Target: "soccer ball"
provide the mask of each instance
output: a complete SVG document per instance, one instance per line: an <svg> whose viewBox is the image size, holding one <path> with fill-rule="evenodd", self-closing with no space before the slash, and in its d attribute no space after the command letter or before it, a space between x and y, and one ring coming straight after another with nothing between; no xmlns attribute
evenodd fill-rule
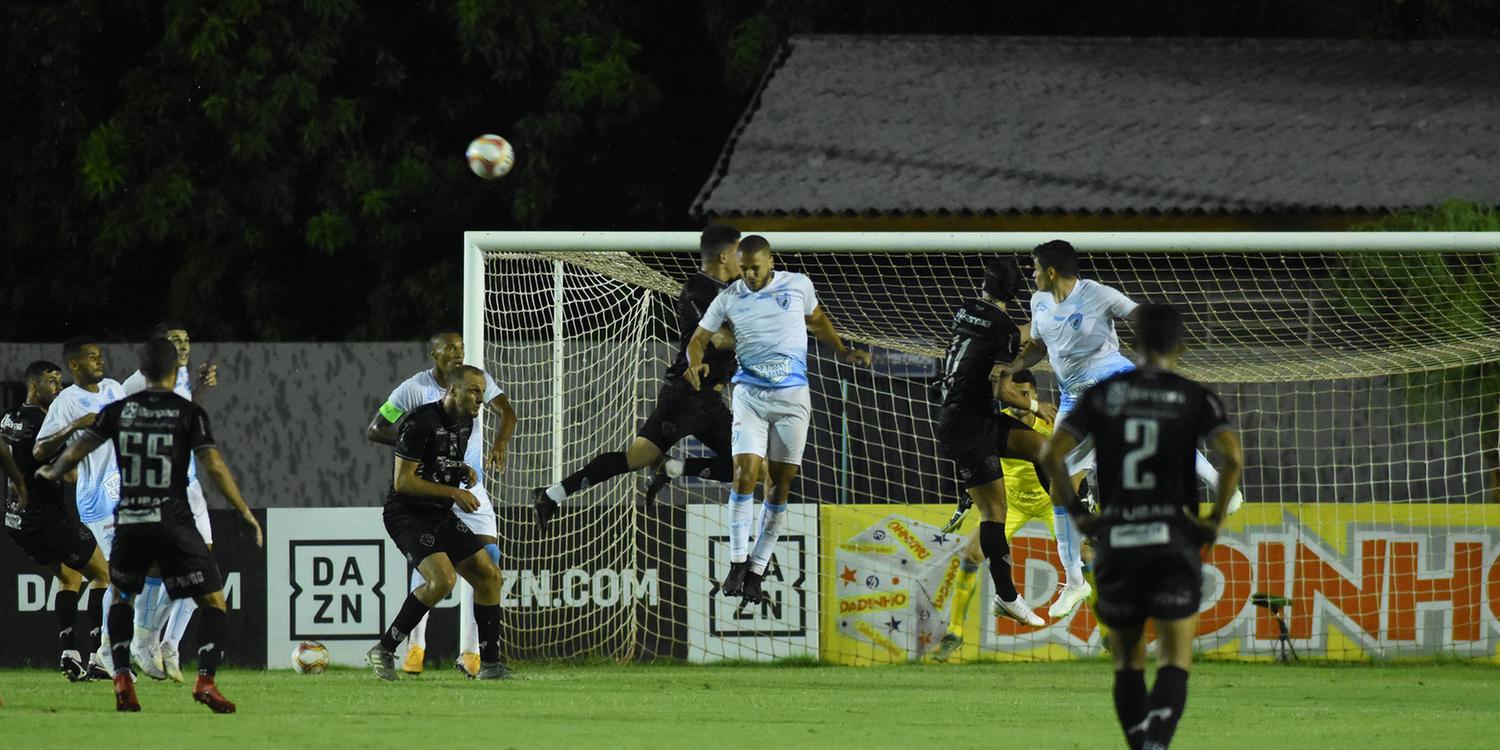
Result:
<svg viewBox="0 0 1500 750"><path fill-rule="evenodd" d="M466 149L466 156L470 169L478 176L486 180L502 177L510 171L514 163L514 151L511 145L502 137L492 134L485 134L473 140Z"/></svg>
<svg viewBox="0 0 1500 750"><path fill-rule="evenodd" d="M297 646L292 653L291 658L292 667L298 674L318 674L324 672L330 664L331 657L329 651L322 643L315 641L304 641Z"/></svg>

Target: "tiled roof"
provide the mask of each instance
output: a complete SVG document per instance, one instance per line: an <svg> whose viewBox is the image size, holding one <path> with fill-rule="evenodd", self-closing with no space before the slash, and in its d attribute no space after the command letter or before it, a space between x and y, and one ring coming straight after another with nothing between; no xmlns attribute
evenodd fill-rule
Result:
<svg viewBox="0 0 1500 750"><path fill-rule="evenodd" d="M788 41L692 208L694 215L1025 213L1274 213L1379 211L1435 205L1451 197L1500 206L1500 43L1433 41L801 36Z"/></svg>

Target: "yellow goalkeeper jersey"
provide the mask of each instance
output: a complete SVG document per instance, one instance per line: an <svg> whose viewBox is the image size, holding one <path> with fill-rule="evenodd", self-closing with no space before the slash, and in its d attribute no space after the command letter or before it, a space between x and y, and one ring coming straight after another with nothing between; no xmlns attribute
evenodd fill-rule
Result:
<svg viewBox="0 0 1500 750"><path fill-rule="evenodd" d="M1052 513L1050 494L1041 488L1033 463L1024 460L1002 458L1001 462L1003 470L1006 490L1007 504L1030 516L1039 517L1050 517ZM1050 437L1055 426L1051 423L1037 416L1032 428L1046 437Z"/></svg>

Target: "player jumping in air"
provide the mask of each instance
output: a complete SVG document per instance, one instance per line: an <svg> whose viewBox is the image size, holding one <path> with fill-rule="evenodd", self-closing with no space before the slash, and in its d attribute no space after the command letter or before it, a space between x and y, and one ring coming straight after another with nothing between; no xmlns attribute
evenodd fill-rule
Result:
<svg viewBox="0 0 1500 750"><path fill-rule="evenodd" d="M245 502L212 437L205 410L173 392L178 370L178 349L168 340L158 338L149 340L140 350L140 365L149 389L107 405L55 463L39 470L42 477L53 481L107 442L112 444L120 466L120 501L115 511L115 538L109 566L116 600L108 619L117 711L140 711L130 667L130 645L133 616L129 600L143 591L147 570L158 569L170 598L195 597L199 604L198 674L191 697L217 713L233 713L237 707L218 691L214 677L226 642L226 608L221 573L194 522L187 498L189 456L195 457L221 492L255 532L257 546L263 545L261 528Z"/></svg>
<svg viewBox="0 0 1500 750"><path fill-rule="evenodd" d="M735 371L733 339L726 331L716 332L704 354L709 370L701 388L692 388L683 378L687 365L686 348L705 311L728 283L740 276L736 253L741 233L730 226L710 225L700 235L700 271L684 281L675 305L681 342L677 358L664 375L655 406L626 450L601 453L559 483L531 491L538 524L544 532L567 499L619 475L654 464L658 464L646 493L648 503L674 477L695 476L727 483L733 476L730 440L731 415L723 402L722 391ZM713 458L661 459L667 450L690 434L715 453Z"/></svg>
<svg viewBox="0 0 1500 750"><path fill-rule="evenodd" d="M1004 405L1049 417L1056 413L1050 404L1042 404L1016 390L1008 372L1001 371L992 386L991 372L1016 357L1025 338L1025 330L1012 319L1006 308L1025 285L1014 260L997 257L987 261L980 295L959 307L950 326L952 338L945 354L941 407L936 432L939 454L955 463L962 485L981 513L978 540L983 557L989 561L996 614L1036 627L1044 624L1019 594L1013 582L1008 541L1005 534L1006 492L1001 456L1037 461L1045 438L1008 414L994 412L996 398Z"/></svg>
<svg viewBox="0 0 1500 750"><path fill-rule="evenodd" d="M500 558L496 514L484 481L486 471L501 471L505 466L509 444L517 425L517 416L506 393L486 372L483 401L501 420L489 453L484 452L481 430L471 431L464 459L475 474L475 483L467 489L480 503L477 509L468 509L454 503L451 510L481 541L484 550L498 567ZM433 366L412 376L395 388L374 416L367 430L367 438L376 444L395 445L397 438L398 421L421 406L442 400L452 382L452 374L463 362L465 350L461 334L446 331L434 334L429 341L429 353ZM472 677L480 669L479 637L473 589L466 582L460 584L460 654L455 663L457 669ZM424 669L427 618L423 617L410 631L411 642L403 664L403 671L416 675ZM415 591L425 583L420 569L413 569L411 576L411 590Z"/></svg>
<svg viewBox="0 0 1500 750"><path fill-rule="evenodd" d="M1084 390L1105 378L1135 368L1120 352L1115 320L1132 319L1137 304L1118 290L1078 276L1078 255L1072 245L1059 239L1037 246L1034 251L1036 292L1031 299L1031 339L1008 369L1012 371L1029 368L1046 356L1058 381L1060 393L1059 420L1064 419ZM1083 575L1082 541L1065 508L1058 507L1055 523L1058 551L1066 576L1065 586L1049 609L1049 617L1060 620L1071 612L1093 592ZM1094 466L1093 443L1084 440L1067 459L1068 476L1072 477L1075 491L1085 472ZM1198 475L1211 486L1217 486L1219 474L1201 453L1196 463ZM1235 511L1242 499L1237 492L1230 512Z"/></svg>
<svg viewBox="0 0 1500 750"><path fill-rule="evenodd" d="M1004 527L1006 543L1010 544L1019 530L1030 520L1036 520L1044 525L1055 540L1051 499L1039 477L1034 462L1022 459L1002 457L1000 462L1004 480L1006 509ZM951 605L949 626L932 654L936 661L946 661L962 645L968 607L976 588L978 571L984 559L979 536L975 533L965 545ZM1009 415L1045 438L1053 433L1053 422L1029 410L1029 403L1038 399L1035 376L1030 370L1022 370L1011 377L1010 382L1016 392L1028 402L1028 409L1008 408ZM943 530L947 533L959 531L970 502L961 504L960 510ZM997 379L994 396L1000 397L1000 385L1005 381ZM1002 451L1004 446L996 446L996 451Z"/></svg>
<svg viewBox="0 0 1500 750"><path fill-rule="evenodd" d="M741 275L712 301L686 346L687 366L682 375L690 386L700 391L713 385L705 354L715 333L728 323L733 325L738 370L734 377L732 440L733 483L729 501L729 532L731 568L720 589L725 595L756 603L762 601L761 581L785 523L786 504L805 449L811 411L807 365L808 329L844 361L863 366L871 364L870 352L848 348L818 301L811 279L801 274L775 270L769 242L757 234L741 239L736 253ZM753 494L765 461L769 461L769 484L763 505L760 529L753 551L749 548Z"/></svg>
<svg viewBox="0 0 1500 750"><path fill-rule="evenodd" d="M1044 454L1044 467L1060 476L1066 469L1066 456L1090 439L1097 452L1099 514L1090 515L1068 482L1053 482L1053 502L1070 509L1081 531L1095 540L1094 571L1100 591L1094 612L1108 626L1115 671L1114 700L1119 720L1130 748L1167 748L1184 710L1192 649L1202 590L1201 548L1212 543L1227 513L1243 467L1240 440L1230 428L1220 399L1206 388L1174 372L1183 349L1184 326L1181 314L1168 305L1141 305L1136 320L1140 368L1110 376L1079 395L1075 408L1061 421ZM1209 518L1199 517L1195 454L1200 440L1207 442L1220 457L1223 469ZM1144 624L1148 617L1154 621L1160 665L1152 691L1146 692Z"/></svg>

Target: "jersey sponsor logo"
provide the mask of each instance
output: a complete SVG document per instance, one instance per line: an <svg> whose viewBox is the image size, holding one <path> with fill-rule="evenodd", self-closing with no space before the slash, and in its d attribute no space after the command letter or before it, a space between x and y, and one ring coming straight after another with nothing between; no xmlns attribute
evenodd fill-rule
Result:
<svg viewBox="0 0 1500 750"><path fill-rule="evenodd" d="M1154 522L1142 524L1127 524L1116 526L1110 529L1110 547L1115 548L1134 548L1166 544L1170 539L1170 532L1168 526L1165 522Z"/></svg>
<svg viewBox="0 0 1500 750"><path fill-rule="evenodd" d="M983 328L988 328L992 327L992 322L985 318L973 315L964 309L959 309L955 315L955 322L962 323Z"/></svg>
<svg viewBox="0 0 1500 750"><path fill-rule="evenodd" d="M537 609L599 607L629 607L639 603L656 607L660 601L658 568L634 569L599 568L591 571L580 566L559 571L543 570L504 571L502 577L501 605L506 608Z"/></svg>
<svg viewBox="0 0 1500 750"><path fill-rule="evenodd" d="M759 379L771 383L778 383L789 377L792 371L792 361L787 358L776 358L745 366L747 372Z"/></svg>

